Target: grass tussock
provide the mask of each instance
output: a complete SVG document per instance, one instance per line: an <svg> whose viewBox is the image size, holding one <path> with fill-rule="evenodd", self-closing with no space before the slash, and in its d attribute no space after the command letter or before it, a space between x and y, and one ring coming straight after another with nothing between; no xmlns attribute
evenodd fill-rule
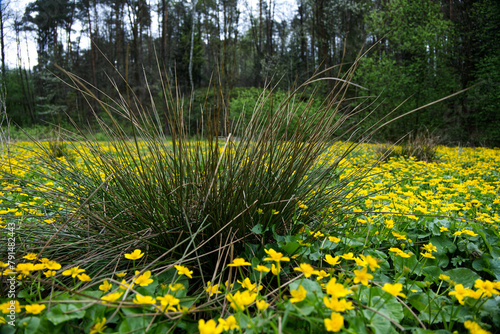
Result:
<svg viewBox="0 0 500 334"><path fill-rule="evenodd" d="M79 129L71 133L61 129L57 140L49 141L48 145L39 142L38 166L36 180L50 180L42 184L38 181L24 182L26 188L37 191L39 196L65 209L47 208L50 218L62 223L61 227L45 241L43 246L39 245L32 251L43 252L47 256L70 256L77 262L93 262L100 270L113 258L119 259L124 252L139 246L145 247L151 257L161 260L197 258L200 266L210 265L221 256L220 251L240 253L246 244L264 244L279 235L289 235L295 233L306 224L310 227L319 227L328 207L340 211L351 205L350 200L371 166L361 166L346 179L338 180L338 175L349 163L346 159L356 148L356 143L339 141L354 136L362 141L368 134L358 134L348 120L365 106L363 100L354 108L345 109L346 94L354 84L350 82L354 67L341 79L314 77L293 91L282 101L266 103L272 96L272 89L260 96L249 119L241 119L228 125L225 109L213 101L206 101L198 134L193 136L185 116L189 112L179 91L164 82L164 108L156 105L152 96L150 105L141 105L136 98L131 100L117 92L119 98L114 100L100 92L100 100L94 93L95 89L72 74L67 73L72 86L83 94L91 103L99 105L101 113L94 112L95 120L108 140L103 142ZM306 88L309 92L322 80L335 80L334 88L316 111L311 109L311 104L298 102ZM222 90L215 89L217 99L223 101ZM301 120L290 126L291 119Z"/></svg>

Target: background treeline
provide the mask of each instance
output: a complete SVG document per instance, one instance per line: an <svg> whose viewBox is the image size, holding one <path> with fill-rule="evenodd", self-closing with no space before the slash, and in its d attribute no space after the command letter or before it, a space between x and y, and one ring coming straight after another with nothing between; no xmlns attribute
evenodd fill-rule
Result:
<svg viewBox="0 0 500 334"><path fill-rule="evenodd" d="M345 65L323 73L322 76L340 76L362 52L381 41L361 59L354 82L370 90L354 89L351 97L371 95L378 106L365 125L370 126L395 109L394 116L476 84L472 90L386 126L377 135L380 141L392 141L413 130L435 131L446 144L500 146L500 2L495 0L297 0L296 11L283 20L283 8L274 0L259 0L254 11L241 0L57 0L34 0L17 16L8 1L1 1L2 90L7 113L10 120L24 127L51 122L64 124L69 114L77 123L86 124L92 120L91 107L80 94L56 77L63 76L57 65L75 74L96 88L92 91L101 99L116 98L116 87L129 101L135 97L146 105L151 105L147 85L151 88L158 108L165 108L161 102L163 94L160 76L186 96L185 109L190 108L191 131L198 129L204 107L222 110L225 132L241 113L249 113L266 83L276 84L280 94L320 71L340 63ZM4 40L8 34L20 46L27 30L36 40L38 54L37 65L31 69L22 67L10 68L5 65L5 53L18 50L5 50ZM316 103L332 89L333 82L319 84L314 100L307 91L297 103ZM88 37L94 42L85 48L81 40ZM214 90L206 90L210 85L218 87ZM120 75L130 84L125 84Z"/></svg>

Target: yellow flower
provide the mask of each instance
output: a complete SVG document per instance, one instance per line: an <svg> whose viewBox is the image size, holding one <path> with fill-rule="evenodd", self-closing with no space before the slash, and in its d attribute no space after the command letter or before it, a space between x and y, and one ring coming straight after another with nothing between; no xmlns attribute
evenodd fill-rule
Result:
<svg viewBox="0 0 500 334"><path fill-rule="evenodd" d="M382 289L392 295L396 297L399 296L405 298L406 298L406 295L401 292L403 287L401 283L389 284L391 283L385 283Z"/></svg>
<svg viewBox="0 0 500 334"><path fill-rule="evenodd" d="M299 201L298 207L302 209L306 209L309 207L307 205L302 203Z"/></svg>
<svg viewBox="0 0 500 334"><path fill-rule="evenodd" d="M168 284L168 289L169 287L170 291L176 291L185 289L185 286L183 284L179 283L175 283L173 287L171 284Z"/></svg>
<svg viewBox="0 0 500 334"><path fill-rule="evenodd" d="M234 316L230 315L227 319L220 318L218 319L219 323L219 327L220 325L224 331L227 331L235 329L240 329L239 325L238 325L236 320Z"/></svg>
<svg viewBox="0 0 500 334"><path fill-rule="evenodd" d="M147 286L154 281L150 278L151 274L151 272L152 271L148 270L134 280L134 283L139 285L140 286ZM139 274L139 271L137 271L136 270L135 275Z"/></svg>
<svg viewBox="0 0 500 334"><path fill-rule="evenodd" d="M144 256L144 254L140 249L136 249L131 253L129 253L124 255L126 259L132 260L136 260L139 259Z"/></svg>
<svg viewBox="0 0 500 334"><path fill-rule="evenodd" d="M352 252L349 252L349 253L341 255L339 256L346 260L354 260L354 256Z"/></svg>
<svg viewBox="0 0 500 334"><path fill-rule="evenodd" d="M406 236L394 231L391 232L394 237L396 237L397 240L406 240Z"/></svg>
<svg viewBox="0 0 500 334"><path fill-rule="evenodd" d="M462 231L463 233L473 237L479 235L477 234L472 231L467 229L463 229Z"/></svg>
<svg viewBox="0 0 500 334"><path fill-rule="evenodd" d="M393 228L395 223L394 222L392 219L389 219L385 221L385 225L387 229L391 229Z"/></svg>
<svg viewBox="0 0 500 334"><path fill-rule="evenodd" d="M125 272L121 272L119 273L115 273L115 274L117 277L122 278L125 276L126 276L127 273Z"/></svg>
<svg viewBox="0 0 500 334"><path fill-rule="evenodd" d="M248 290L246 290L242 292L238 291L233 295L234 294L227 294L226 297L230 304L233 309L241 311L247 306L254 302L257 296L257 293L253 293Z"/></svg>
<svg viewBox="0 0 500 334"><path fill-rule="evenodd" d="M123 292L121 291L116 291L118 292L110 293L109 295L101 297L101 301L102 300L105 302L113 302L119 299L123 294Z"/></svg>
<svg viewBox="0 0 500 334"><path fill-rule="evenodd" d="M180 301L179 299L169 294L166 294L162 297L157 297L157 299L161 302L162 308L161 308L163 312L171 311L175 312L176 310L174 306L175 306L179 305Z"/></svg>
<svg viewBox="0 0 500 334"><path fill-rule="evenodd" d="M326 290L328 294L332 295L332 297L341 298L353 293L353 291L346 289L341 283L337 283L335 277L331 278L326 287Z"/></svg>
<svg viewBox="0 0 500 334"><path fill-rule="evenodd" d="M277 268L274 263L273 265L272 263L272 267L271 270L273 275L278 275L279 271L280 273L280 269L279 262Z"/></svg>
<svg viewBox="0 0 500 334"><path fill-rule="evenodd" d="M377 258L374 258L370 255L364 256L366 255L361 254L360 257L364 261L366 262L372 271L374 271L378 268L380 268Z"/></svg>
<svg viewBox="0 0 500 334"><path fill-rule="evenodd" d="M215 294L219 293L223 293L218 289L219 285L220 284L211 285L211 283L209 280L207 283L207 288L205 290L209 295L211 297Z"/></svg>
<svg viewBox="0 0 500 334"><path fill-rule="evenodd" d="M16 267L16 271L21 274L26 275L30 274L30 272L35 270L34 265L33 263L18 263Z"/></svg>
<svg viewBox="0 0 500 334"><path fill-rule="evenodd" d="M180 265L176 265L174 266L177 270L179 275L184 275L190 278L192 278L193 271L190 271L187 267Z"/></svg>
<svg viewBox="0 0 500 334"><path fill-rule="evenodd" d="M340 262L339 260L339 256L333 257L331 255L327 254L324 259L327 263L333 266L339 264Z"/></svg>
<svg viewBox="0 0 500 334"><path fill-rule="evenodd" d="M440 229L440 232L444 232L449 231L449 229L445 227L441 226L439 229Z"/></svg>
<svg viewBox="0 0 500 334"><path fill-rule="evenodd" d="M37 259L37 255L34 253L28 253L28 254L22 257L22 258L26 259L30 261L32 261L36 259Z"/></svg>
<svg viewBox="0 0 500 334"><path fill-rule="evenodd" d="M276 209L272 209L271 212L272 215L276 215L279 214L279 211L275 210Z"/></svg>
<svg viewBox="0 0 500 334"><path fill-rule="evenodd" d="M372 279L373 277L374 276L368 273L367 272L367 268L365 267L361 270L354 270L353 272L355 276L354 281L355 285L356 283L360 283L366 286L368 286L368 279Z"/></svg>
<svg viewBox="0 0 500 334"><path fill-rule="evenodd" d="M336 312L332 312L331 317L324 320L325 327L327 331L335 332L339 332L343 326L344 322L344 319L342 315Z"/></svg>
<svg viewBox="0 0 500 334"><path fill-rule="evenodd" d="M464 327L468 329L470 333L471 334L490 334L492 333L481 328L481 326L475 322L468 320L464 322Z"/></svg>
<svg viewBox="0 0 500 334"><path fill-rule="evenodd" d="M437 249L432 243L428 243L430 244L423 245L423 249L429 253L436 252L437 250Z"/></svg>
<svg viewBox="0 0 500 334"><path fill-rule="evenodd" d="M306 278L307 278L314 274L316 275L319 274L319 271L314 269L310 264L305 263L301 263L299 267L295 267L294 270L295 271L302 272Z"/></svg>
<svg viewBox="0 0 500 334"><path fill-rule="evenodd" d="M257 267L254 267L254 269L260 272L264 272L266 273L270 271L271 269L265 266L261 265L257 265Z"/></svg>
<svg viewBox="0 0 500 334"><path fill-rule="evenodd" d="M323 270L319 270L317 274L317 278L315 279L320 280L322 279L330 276L330 274Z"/></svg>
<svg viewBox="0 0 500 334"><path fill-rule="evenodd" d="M229 267L234 267L247 266L252 264L248 262L244 259L242 258L235 258L232 263L227 265Z"/></svg>
<svg viewBox="0 0 500 334"><path fill-rule="evenodd" d="M264 261L274 261L278 263L282 261L284 262L288 262L291 260L287 257L283 256L284 255L280 252L277 252L273 249L272 248L268 250L266 248L265 251L270 257L268 257L264 258Z"/></svg>
<svg viewBox="0 0 500 334"><path fill-rule="evenodd" d="M257 213L259 214L263 214L264 213L263 209L259 208L258 210L257 208Z"/></svg>
<svg viewBox="0 0 500 334"><path fill-rule="evenodd" d="M107 328L107 326L105 326L106 320L106 318L102 318L100 321L98 317L97 320L97 321L90 329L90 334L93 334L102 333L105 328Z"/></svg>
<svg viewBox="0 0 500 334"><path fill-rule="evenodd" d="M34 304L30 305L25 305L25 309L27 314L35 314L33 315L40 314L46 307L46 305L42 304Z"/></svg>
<svg viewBox="0 0 500 334"><path fill-rule="evenodd" d="M307 290L300 285L299 286L297 290L291 290L290 292L292 296L292 298L290 298L290 302L293 303L297 303L302 301L306 298Z"/></svg>
<svg viewBox="0 0 500 334"><path fill-rule="evenodd" d="M133 288L135 284L133 283L129 284L125 279L123 279L120 284L119 288L123 290L126 290L130 288L131 289Z"/></svg>
<svg viewBox="0 0 500 334"><path fill-rule="evenodd" d="M54 270L49 270L45 272L44 271L44 275L48 278L55 276L57 272Z"/></svg>
<svg viewBox="0 0 500 334"><path fill-rule="evenodd" d="M45 261L44 266L45 268L51 270L57 270L61 269L61 265L55 261L50 260L46 262Z"/></svg>
<svg viewBox="0 0 500 334"><path fill-rule="evenodd" d="M0 304L0 311L1 309L2 313L7 314L11 312L11 310L14 310L15 313L20 313L21 311L22 306L20 305L19 301L15 300L15 301L10 300L12 301L8 301L2 304Z"/></svg>
<svg viewBox="0 0 500 334"><path fill-rule="evenodd" d="M77 267L73 267L67 270L63 271L62 275L65 276L72 276L74 278L79 274L85 272L85 270L84 269L80 269L78 265Z"/></svg>
<svg viewBox="0 0 500 334"><path fill-rule="evenodd" d="M423 257L431 259L435 259L435 257L430 253L420 253Z"/></svg>
<svg viewBox="0 0 500 334"><path fill-rule="evenodd" d="M257 300L256 303L256 307L260 310L262 311L263 310L267 309L269 307L269 303L268 303L264 300Z"/></svg>
<svg viewBox="0 0 500 334"><path fill-rule="evenodd" d="M198 329L200 333L201 334L218 334L222 332L223 331L223 327L221 326L217 326L217 323L212 319L211 319L206 322L202 319L200 319L198 323Z"/></svg>
<svg viewBox="0 0 500 334"><path fill-rule="evenodd" d="M344 299L339 299L333 296L330 300L326 295L323 299L325 306L333 311L338 312L345 312L343 311L354 309L354 307L350 301L349 302Z"/></svg>
<svg viewBox="0 0 500 334"><path fill-rule="evenodd" d="M463 305L464 305L464 298L469 296L471 291L469 288L464 288L462 284L458 284L454 286L454 291L450 291L448 294L456 297L460 304Z"/></svg>
<svg viewBox="0 0 500 334"><path fill-rule="evenodd" d="M331 242L338 243L342 240L341 239L334 236L329 236L328 238Z"/></svg>
<svg viewBox="0 0 500 334"><path fill-rule="evenodd" d="M250 291L251 292L255 292L258 290L256 289L257 283L252 283L248 277L247 276L242 282L238 280L237 282L241 284L241 287L246 289ZM259 291L264 287L260 286L259 286Z"/></svg>
<svg viewBox="0 0 500 334"><path fill-rule="evenodd" d="M99 286L99 290L104 291L102 292L106 292L110 290L111 290L112 286L112 284L111 284L106 280L104 280L102 284Z"/></svg>
<svg viewBox="0 0 500 334"><path fill-rule="evenodd" d="M317 232L309 231L309 234L313 236L315 238L323 237L325 235L320 231L315 231Z"/></svg>
<svg viewBox="0 0 500 334"><path fill-rule="evenodd" d="M81 274L77 275L78 279L83 282L87 282L91 281L90 275L89 277L88 275L83 273L84 274Z"/></svg>
<svg viewBox="0 0 500 334"><path fill-rule="evenodd" d="M139 294L136 294L136 296L133 300L134 303L139 304L147 304L145 305L155 304L156 302L156 301L153 297L149 296L143 296Z"/></svg>
<svg viewBox="0 0 500 334"><path fill-rule="evenodd" d="M448 281L450 281L450 276L444 275L445 274L440 274L438 278L441 280Z"/></svg>
<svg viewBox="0 0 500 334"><path fill-rule="evenodd" d="M488 280L484 281L480 279L476 279L474 287L483 294L483 297L491 297L494 295L492 294L498 295L500 294L498 290L496 284Z"/></svg>

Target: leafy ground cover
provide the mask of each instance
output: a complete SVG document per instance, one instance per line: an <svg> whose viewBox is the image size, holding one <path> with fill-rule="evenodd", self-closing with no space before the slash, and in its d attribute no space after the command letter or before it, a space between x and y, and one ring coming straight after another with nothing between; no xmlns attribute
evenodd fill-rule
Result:
<svg viewBox="0 0 500 334"><path fill-rule="evenodd" d="M391 158L372 169L361 186L348 194L353 200L333 202L312 221L306 219L309 208L315 205L313 195L293 203L295 213L289 218L298 232L292 233L267 228L269 219L278 219L283 212L266 206L256 208L257 222L249 232L254 237L242 247L234 247L239 240L220 241L229 245L209 264L200 262L201 256L183 256L180 261L160 262L149 254L149 244L124 243L119 250L120 256L107 259L111 266L97 268L92 261L75 263L71 261L73 254L50 253L52 258L45 258L40 232L59 231L65 223L58 218L69 209L60 203L52 203L27 188L23 180L32 181L37 175L36 148L27 143L10 147L10 152L2 152L1 169L15 178L2 180L0 195L0 226L2 230L2 256L1 333L131 333L199 332L204 333L240 332L251 333L339 332L354 333L451 333L455 332L494 333L500 331L500 246L499 223L500 149L438 147L436 162L425 162L402 156ZM331 182L351 181L359 169L374 164L379 150L376 145L363 144ZM37 179L41 191L67 191L54 179ZM75 248L90 249L88 239L74 240ZM58 150L51 149L62 160L71 159L73 153L57 154ZM335 157L335 151L318 158L319 163ZM76 164L88 168L75 154Z"/></svg>

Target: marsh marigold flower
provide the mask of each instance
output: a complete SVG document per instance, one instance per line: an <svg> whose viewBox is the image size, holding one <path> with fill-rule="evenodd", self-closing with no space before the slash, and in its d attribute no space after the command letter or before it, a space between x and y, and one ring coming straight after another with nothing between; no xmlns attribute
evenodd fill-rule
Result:
<svg viewBox="0 0 500 334"><path fill-rule="evenodd" d="M273 249L272 248L268 250L266 248L265 251L269 256L269 257L264 258L264 261L274 261L278 263L281 262L288 262L291 260L287 257L283 256L284 255L280 252L277 252Z"/></svg>
<svg viewBox="0 0 500 334"><path fill-rule="evenodd" d="M175 312L176 308L173 306L178 306L180 302L180 300L169 294L165 294L164 296L157 297L157 298L160 302L162 306L161 308L163 312L171 311Z"/></svg>
<svg viewBox="0 0 500 334"><path fill-rule="evenodd" d="M260 272L264 272L266 273L270 271L271 269L265 266L261 265L257 265L257 267L254 267L255 270Z"/></svg>
<svg viewBox="0 0 500 334"><path fill-rule="evenodd" d="M174 266L177 270L179 275L184 275L190 278L192 278L193 271L190 271L187 267L180 265L176 265Z"/></svg>
<svg viewBox="0 0 500 334"><path fill-rule="evenodd" d="M428 243L430 244L423 245L423 249L429 253L436 252L437 250L437 249L432 243Z"/></svg>
<svg viewBox="0 0 500 334"><path fill-rule="evenodd" d="M205 290L209 295L211 298L214 294L218 293L220 293L222 292L218 289L219 285L219 284L212 285L210 281L208 281L207 284L207 288Z"/></svg>
<svg viewBox="0 0 500 334"><path fill-rule="evenodd" d="M290 290L290 294L292 295L292 298L290 298L290 302L293 303L297 303L302 301L306 298L307 292L307 290L303 287L300 284L297 290Z"/></svg>
<svg viewBox="0 0 500 334"><path fill-rule="evenodd" d="M9 301L6 302L2 304L0 304L0 311L5 314L9 314L12 308L12 306L10 305L14 305L13 309L15 313L20 313L22 307L19 301L15 300L13 304Z"/></svg>
<svg viewBox="0 0 500 334"><path fill-rule="evenodd" d="M132 260L136 260L141 258L145 255L144 254L140 249L136 249L131 253L129 253L124 255L126 259Z"/></svg>
<svg viewBox="0 0 500 334"><path fill-rule="evenodd" d="M63 271L62 275L65 276L71 276L74 278L81 273L85 272L85 269L80 269L79 266L75 266L77 267L73 267L67 270Z"/></svg>
<svg viewBox="0 0 500 334"><path fill-rule="evenodd" d="M343 311L354 309L354 307L350 301L349 302L344 299L339 299L335 297L329 298L325 296L323 299L325 306L333 311L338 312L345 312Z"/></svg>
<svg viewBox="0 0 500 334"><path fill-rule="evenodd" d="M198 329L200 333L201 334L217 334L222 333L223 329L223 327L221 326L217 326L217 324L213 319L209 319L206 323L204 319L200 319L198 323Z"/></svg>
<svg viewBox="0 0 500 334"><path fill-rule="evenodd" d="M236 320L234 316L230 315L227 319L220 318L218 319L219 325L220 326L221 326L224 331L227 331L235 329L240 329L239 325L238 325Z"/></svg>
<svg viewBox="0 0 500 334"><path fill-rule="evenodd" d="M335 332L339 332L342 328L344 323L344 319L342 315L336 312L332 312L330 318L324 319L324 321L325 327L327 331Z"/></svg>
<svg viewBox="0 0 500 334"><path fill-rule="evenodd" d="M93 334L102 333L105 328L107 328L107 326L105 326L106 320L106 318L102 318L100 321L98 317L98 319L97 322L92 326L90 330L90 334Z"/></svg>
<svg viewBox="0 0 500 334"><path fill-rule="evenodd" d="M151 277L151 272L152 271L148 270L134 280L134 283L139 285L140 286L147 286L154 281ZM135 275L139 274L140 271L136 271L135 274Z"/></svg>
<svg viewBox="0 0 500 334"><path fill-rule="evenodd" d="M430 253L420 253L423 257L431 259L435 259L435 257Z"/></svg>
<svg viewBox="0 0 500 334"><path fill-rule="evenodd" d="M447 294L453 297L454 295L461 305L464 305L464 298L470 296L471 290L468 288L463 288L465 287L461 284L457 284L454 288L454 291L451 291Z"/></svg>
<svg viewBox="0 0 500 334"><path fill-rule="evenodd" d="M250 291L251 292L257 292L256 285L257 287L257 283L252 283L248 277L243 280L244 281L238 281L240 280L236 281L241 284L241 287L246 289ZM259 286L259 291L264 287L260 286Z"/></svg>
<svg viewBox="0 0 500 334"><path fill-rule="evenodd" d="M263 310L267 309L269 307L269 303L268 303L264 300L257 300L256 303L256 307L260 310L262 311Z"/></svg>
<svg viewBox="0 0 500 334"><path fill-rule="evenodd" d="M498 295L500 294L498 290L497 291L498 287L497 284L492 282L488 280L484 281L480 279L475 280L475 285L474 285L477 290L483 294L483 297L491 297L494 295L492 294Z"/></svg>
<svg viewBox="0 0 500 334"><path fill-rule="evenodd" d="M139 304L147 304L145 305L155 304L156 302L156 301L153 297L149 296L143 296L139 294L137 294L135 298L133 300L134 303Z"/></svg>
<svg viewBox="0 0 500 334"><path fill-rule="evenodd" d="M90 282L91 280L90 276L87 276L89 275L82 273L84 274L81 274L77 275L78 279L83 282Z"/></svg>
<svg viewBox="0 0 500 334"><path fill-rule="evenodd" d="M30 305L25 305L25 309L27 314L32 314L36 315L41 313L46 307L46 305L42 304L34 304Z"/></svg>
<svg viewBox="0 0 500 334"><path fill-rule="evenodd" d="M339 258L339 256L332 257L331 255L327 254L324 259L327 263L333 266L338 264L340 263Z"/></svg>
<svg viewBox="0 0 500 334"><path fill-rule="evenodd" d="M113 302L119 299L123 294L123 292L121 291L116 291L118 292L111 293L105 296L101 297L101 301L102 300L105 302Z"/></svg>
<svg viewBox="0 0 500 334"><path fill-rule="evenodd" d="M22 257L22 258L26 259L30 261L32 261L36 259L37 259L37 255L34 253L28 253L28 254Z"/></svg>
<svg viewBox="0 0 500 334"><path fill-rule="evenodd" d="M111 290L112 286L112 284L111 284L106 280L104 280L102 284L99 286L99 290L104 291L102 292L106 292L110 290Z"/></svg>
<svg viewBox="0 0 500 334"><path fill-rule="evenodd" d="M355 276L354 281L355 285L356 283L360 283L366 286L368 286L368 279L372 279L373 277L374 276L368 273L367 272L367 268L365 267L361 270L354 270L353 272Z"/></svg>
<svg viewBox="0 0 500 334"><path fill-rule="evenodd" d="M385 283L382 289L383 290L396 297L401 297L406 298L406 295L401 292L403 287L401 283L389 284L391 283Z"/></svg>
<svg viewBox="0 0 500 334"><path fill-rule="evenodd" d="M353 293L354 292L350 290L345 288L342 283L337 283L335 277L334 277L332 278L331 278L326 287L326 289L327 293L331 295L332 297L341 298Z"/></svg>
<svg viewBox="0 0 500 334"><path fill-rule="evenodd" d="M294 270L295 271L302 272L306 278L307 278L314 274L314 275L318 275L319 273L319 271L314 269L310 264L305 263L301 263L299 267L295 267Z"/></svg>
<svg viewBox="0 0 500 334"><path fill-rule="evenodd" d="M253 293L247 290L246 290L242 292L241 291L237 291L234 295L230 293L226 295L226 299L230 302L230 304L233 309L241 311L245 309L245 307L249 305L254 302L257 296L257 293Z"/></svg>
<svg viewBox="0 0 500 334"><path fill-rule="evenodd" d="M252 264L248 262L245 259L241 258L235 258L232 263L227 265L229 267L233 267L248 266Z"/></svg>
<svg viewBox="0 0 500 334"><path fill-rule="evenodd" d="M478 323L468 320L464 322L464 327L468 329L471 334L491 334L491 332L484 330Z"/></svg>

